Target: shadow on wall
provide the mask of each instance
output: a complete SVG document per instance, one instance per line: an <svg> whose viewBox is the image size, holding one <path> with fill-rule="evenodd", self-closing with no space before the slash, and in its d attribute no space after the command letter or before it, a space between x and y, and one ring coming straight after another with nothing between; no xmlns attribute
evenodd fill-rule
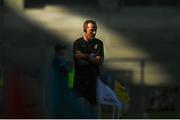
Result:
<svg viewBox="0 0 180 120"><path fill-rule="evenodd" d="M55 5L59 4L64 5L73 5L71 4L76 5L81 5L79 3L89 6L89 5L93 6L97 6L98 5L98 1L96 0L88 0L84 1L80 0L70 1L64 0L58 1L60 0L50 0L52 1L48 0L38 0L34 1L30 0L25 0L25 6L26 8L30 8L35 7L33 8L39 7L37 8L41 7L41 8L48 4L51 5Z"/></svg>

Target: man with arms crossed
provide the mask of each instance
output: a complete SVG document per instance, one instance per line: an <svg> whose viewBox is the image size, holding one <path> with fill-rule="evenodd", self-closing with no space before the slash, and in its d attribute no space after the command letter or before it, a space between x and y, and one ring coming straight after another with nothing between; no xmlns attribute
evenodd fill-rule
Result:
<svg viewBox="0 0 180 120"><path fill-rule="evenodd" d="M74 85L75 90L80 98L83 98L89 102L92 107L95 107L96 103L97 105L96 96L96 85L97 79L100 74L100 66L103 62L104 58L104 53L103 42L100 40L96 38L95 38L97 30L97 25L95 21L91 20L86 20L83 25L83 29L84 33L83 36L74 41L73 46L73 55L75 68Z"/></svg>

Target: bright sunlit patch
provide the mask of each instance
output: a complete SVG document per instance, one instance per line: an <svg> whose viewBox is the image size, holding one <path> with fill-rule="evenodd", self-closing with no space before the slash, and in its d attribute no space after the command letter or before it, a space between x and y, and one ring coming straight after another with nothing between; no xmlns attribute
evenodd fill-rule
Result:
<svg viewBox="0 0 180 120"><path fill-rule="evenodd" d="M145 61L145 65L144 68L142 68L141 63L141 61L130 61L126 60L128 61L116 62L117 61L111 62L107 62L105 63L108 68L112 69L128 71L132 73L132 77L133 79L126 82L132 82L137 85L141 83L142 77L141 79L142 71L140 71L144 69L144 84L145 84L149 86L165 85L169 83L172 78L171 77L159 64L147 61Z"/></svg>

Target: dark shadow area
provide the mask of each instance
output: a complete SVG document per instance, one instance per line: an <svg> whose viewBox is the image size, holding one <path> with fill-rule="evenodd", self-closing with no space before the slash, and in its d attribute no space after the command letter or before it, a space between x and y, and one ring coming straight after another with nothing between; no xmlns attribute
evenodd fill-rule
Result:
<svg viewBox="0 0 180 120"><path fill-rule="evenodd" d="M178 0L145 0L147 1L143 0L126 0L123 2L125 6L179 6L180 4Z"/></svg>
<svg viewBox="0 0 180 120"><path fill-rule="evenodd" d="M3 5L3 0L0 0L0 7L4 6Z"/></svg>
<svg viewBox="0 0 180 120"><path fill-rule="evenodd" d="M85 6L90 7L88 6L94 7L98 7L99 3L98 4L98 0L85 0L87 1L79 0L50 0L52 1L46 0L38 0L34 1L30 0L25 0L25 8L43 7L46 5L68 5L66 6L72 5L81 6ZM168 7L166 6L171 7L176 7L180 6L180 4L179 0L145 0L147 1L143 0L119 0L118 2L119 6L127 7L130 6L155 6Z"/></svg>
<svg viewBox="0 0 180 120"><path fill-rule="evenodd" d="M1 97L2 97L1 101L0 118L43 118L44 114L43 115L44 110L42 105L44 100L43 93L43 84L45 84L44 78L46 74L42 72L44 68L43 65L47 63L43 62L45 58L42 56L46 51L48 44L48 47L52 46L49 52L54 51L53 47L57 43L61 43L66 44L64 38L60 39L52 35L47 31L43 30L30 21L26 19L10 9L6 8L7 9L2 9L4 14L0 17L2 21L1 24L1 42L0 40L1 60L0 60L3 70L3 83L1 91L2 92ZM6 19L4 18L8 16L13 19ZM15 23L12 21L16 21ZM13 27L18 26L20 27Z"/></svg>
<svg viewBox="0 0 180 120"><path fill-rule="evenodd" d="M71 5L78 5L82 6L80 5L85 6L96 6L98 5L98 1L96 0L83 0L85 1L81 0L72 0L74 1L70 0L50 0L52 1L48 0L34 0L36 1L29 0L25 0L25 8L39 7L43 7L48 4L51 5L68 5L66 6ZM80 3L82 4L79 4Z"/></svg>

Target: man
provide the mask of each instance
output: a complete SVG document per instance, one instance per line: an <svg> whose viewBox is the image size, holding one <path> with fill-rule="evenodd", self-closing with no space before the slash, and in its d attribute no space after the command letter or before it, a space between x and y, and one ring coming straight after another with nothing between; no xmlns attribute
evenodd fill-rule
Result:
<svg viewBox="0 0 180 120"><path fill-rule="evenodd" d="M103 42L100 40L96 38L95 38L97 30L97 25L95 21L91 20L86 20L83 25L83 29L84 33L82 37L74 41L73 46L73 53L75 69L74 84L75 89L80 97L87 99L91 106L95 106L97 102L96 101L96 82L98 77L100 73L100 66L103 62L104 58Z"/></svg>

